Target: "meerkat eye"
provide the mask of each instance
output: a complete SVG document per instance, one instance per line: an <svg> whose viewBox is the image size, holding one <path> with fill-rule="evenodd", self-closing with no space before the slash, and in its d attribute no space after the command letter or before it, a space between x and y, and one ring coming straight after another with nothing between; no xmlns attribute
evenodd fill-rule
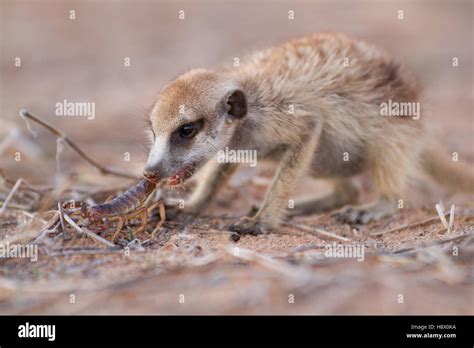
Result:
<svg viewBox="0 0 474 348"><path fill-rule="evenodd" d="M193 122L186 124L182 125L179 129L179 134L181 138L186 139L192 139L202 128L203 124L203 120L198 120L200 121Z"/></svg>

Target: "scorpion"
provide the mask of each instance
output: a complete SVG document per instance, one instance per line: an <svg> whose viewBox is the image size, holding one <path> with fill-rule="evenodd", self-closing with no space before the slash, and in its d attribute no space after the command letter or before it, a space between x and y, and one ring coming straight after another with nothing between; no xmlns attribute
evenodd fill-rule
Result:
<svg viewBox="0 0 474 348"><path fill-rule="evenodd" d="M113 243L122 229L129 219L140 217L142 223L136 232L141 232L145 230L148 220L148 213L159 206L160 220L152 233L152 239L166 219L166 215L164 202L161 200L153 204L149 207L144 206L145 201L154 191L160 180L156 177L149 176L142 179L135 185L113 199L109 199L104 203L92 206L90 206L83 202L77 203L71 201L64 204L63 209L71 210L74 208L80 208L80 215L94 225L100 223L105 219L109 222L112 221L118 221L116 231L111 239Z"/></svg>
<svg viewBox="0 0 474 348"><path fill-rule="evenodd" d="M153 174L146 173L143 178L138 181L138 183L116 197L111 199L107 199L105 203L90 206L83 202L77 204L73 202L68 202L63 205L63 209L71 210L74 208L80 208L80 213L81 217L88 220L93 225L101 224L104 218L108 223L112 221L118 221L116 230L112 238L113 243L125 224L131 219L140 217L142 223L136 232L141 232L146 229L148 220L148 213L158 206L160 215L160 220L151 235L152 240L166 219L165 203L161 200L148 207L144 206L145 201L154 191L160 182L159 177ZM168 187L186 189L184 182L193 175L194 167L188 167L164 181ZM99 228L103 229L111 224L103 225Z"/></svg>

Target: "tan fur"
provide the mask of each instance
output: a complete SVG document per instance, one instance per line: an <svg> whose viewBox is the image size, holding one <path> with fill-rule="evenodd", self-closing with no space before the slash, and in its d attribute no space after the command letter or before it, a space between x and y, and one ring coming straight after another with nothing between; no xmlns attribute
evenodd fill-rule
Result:
<svg viewBox="0 0 474 348"><path fill-rule="evenodd" d="M474 173L466 164L460 161L453 161L438 144L432 144L424 149L421 164L426 173L438 183L454 191L462 191L468 193L474 193Z"/></svg>
<svg viewBox="0 0 474 348"><path fill-rule="evenodd" d="M371 174L381 197L380 204L371 204L377 218L393 211L394 203L406 185L408 174L417 173L421 168L433 170L434 177L449 175L448 164L431 155L426 160L420 159L426 148L423 125L423 115L419 121L408 117L381 117L380 104L390 99L395 102L419 102L420 88L413 76L386 53L364 42L349 38L341 34L322 33L296 39L258 52L242 60L239 68L231 67L213 71L199 69L190 71L171 83L160 96L150 117L156 133L167 134L184 120L204 117L208 125L203 134L198 136L191 147L170 154L162 161L185 163L195 159L209 159L224 146L237 149L257 149L259 159L267 158L280 161L280 165L262 206L254 218L243 222L246 227L250 224L276 227L284 213L290 196L301 175L308 173L315 177L334 179L348 188L346 178L367 171ZM191 199L190 210L201 211L234 170L234 166L214 165ZM224 95L232 89L242 90L247 97L248 113L244 118L223 123L217 111ZM354 195L339 195L328 199L336 206L353 201ZM458 178L462 177L464 189L473 176L460 170ZM366 206L360 209L364 222L370 220ZM178 115L178 107L185 104L189 110L185 115ZM356 216L353 207L351 213L346 212L346 216ZM227 168L224 175L217 175L223 168ZM175 171L180 165L169 164ZM348 66L344 66L344 58L348 58ZM344 160L345 155L349 155L349 161ZM327 201L319 206L327 206ZM303 209L308 210L308 203Z"/></svg>

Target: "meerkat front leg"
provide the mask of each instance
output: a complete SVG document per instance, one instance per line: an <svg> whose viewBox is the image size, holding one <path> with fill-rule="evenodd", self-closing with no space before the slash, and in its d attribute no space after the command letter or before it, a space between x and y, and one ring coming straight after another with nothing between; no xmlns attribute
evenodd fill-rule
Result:
<svg viewBox="0 0 474 348"><path fill-rule="evenodd" d="M318 123L311 134L302 137L299 144L295 144L288 149L285 154L276 173L262 205L254 217L244 217L236 224L230 227L231 230L242 234L248 234L257 235L262 233L266 233L269 229L277 227L282 217L285 213L289 197L301 176L307 171L318 145L323 125Z"/></svg>
<svg viewBox="0 0 474 348"><path fill-rule="evenodd" d="M238 164L232 163L219 163L216 159L212 159L203 169L203 178L199 181L197 186L185 204L184 211L196 215L202 213L208 206L219 191L225 184L238 167Z"/></svg>

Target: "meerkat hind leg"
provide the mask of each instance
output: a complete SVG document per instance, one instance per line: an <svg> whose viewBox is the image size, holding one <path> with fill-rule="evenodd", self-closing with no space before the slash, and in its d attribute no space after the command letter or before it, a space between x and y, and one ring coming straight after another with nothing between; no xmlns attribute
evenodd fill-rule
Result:
<svg viewBox="0 0 474 348"><path fill-rule="evenodd" d="M288 215L291 216L304 215L320 213L329 211L340 208L348 204L355 203L358 197L358 192L356 188L350 180L351 179L340 179L335 181L334 191L327 195L322 197L313 197L306 199L302 199L295 202L294 208L288 210Z"/></svg>
<svg viewBox="0 0 474 348"><path fill-rule="evenodd" d="M413 164L416 159L412 154L413 150L412 147L401 147L395 142L401 138L398 134L395 140L391 137L386 135L378 140L386 146L379 145L376 149L369 149L370 157L370 164L369 169L376 188L379 193L379 199L371 203L358 206L352 206L346 207L333 214L336 220L346 223L353 224L364 224L390 216L397 212L398 208L398 202L399 193L405 189L407 174L417 166Z"/></svg>

